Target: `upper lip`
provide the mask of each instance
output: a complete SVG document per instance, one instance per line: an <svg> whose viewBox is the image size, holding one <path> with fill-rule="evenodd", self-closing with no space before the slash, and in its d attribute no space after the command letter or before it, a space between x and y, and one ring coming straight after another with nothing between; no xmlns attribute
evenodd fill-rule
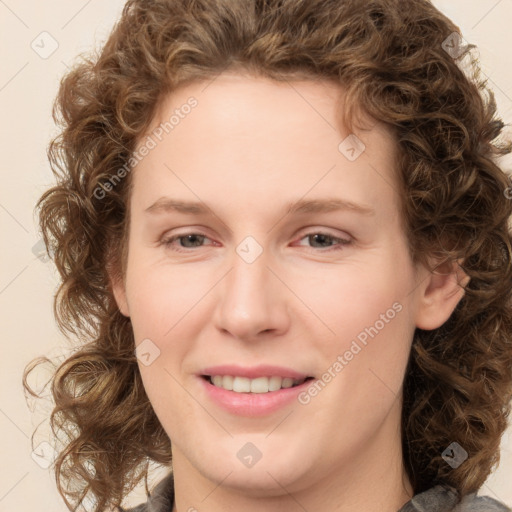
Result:
<svg viewBox="0 0 512 512"><path fill-rule="evenodd" d="M297 380L305 379L310 376L310 375L296 371L290 368L272 365L261 365L249 367L244 367L236 365L225 365L213 366L202 369L199 373L201 375L214 376L218 375L223 376L238 376L252 379L260 377L270 377L274 376L291 378Z"/></svg>

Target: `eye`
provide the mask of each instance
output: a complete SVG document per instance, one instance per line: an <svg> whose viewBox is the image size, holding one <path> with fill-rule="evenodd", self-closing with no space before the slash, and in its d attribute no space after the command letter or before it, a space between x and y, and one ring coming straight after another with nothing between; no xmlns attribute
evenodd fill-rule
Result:
<svg viewBox="0 0 512 512"><path fill-rule="evenodd" d="M172 249L173 250L179 252L189 252L185 250L182 248L191 249L195 247L200 247L202 242L209 237L200 233L184 233L167 238L162 240L161 244ZM185 241L185 245L173 246L173 245L176 240Z"/></svg>
<svg viewBox="0 0 512 512"><path fill-rule="evenodd" d="M188 249L192 249L203 246L203 242L210 239L204 234L191 232L176 235L162 240L161 244L177 252L189 252ZM313 248L320 248L325 250L321 252L326 252L334 250L342 250L343 246L351 244L351 240L343 239L324 232L310 232L301 238L300 241L307 239L309 243L313 243ZM174 244L179 240L179 245Z"/></svg>
<svg viewBox="0 0 512 512"><path fill-rule="evenodd" d="M300 239L301 241L307 239L311 243L315 244L317 243L321 245L312 247L317 248L321 248L328 249L321 252L328 252L334 250L342 250L343 246L351 244L351 240L344 239L336 237L328 233L320 232L310 232L304 236ZM327 246L321 244L325 244L330 244ZM337 243L337 247L335 246Z"/></svg>

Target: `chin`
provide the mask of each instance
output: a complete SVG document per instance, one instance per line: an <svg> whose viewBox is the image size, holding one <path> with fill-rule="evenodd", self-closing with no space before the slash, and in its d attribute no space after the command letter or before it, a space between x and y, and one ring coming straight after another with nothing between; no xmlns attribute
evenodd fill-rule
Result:
<svg viewBox="0 0 512 512"><path fill-rule="evenodd" d="M204 468L207 472L202 474L214 482L222 482L222 486L235 492L239 492L245 496L256 498L266 496L282 496L283 492L283 487L287 489L295 488L298 480L302 475L296 470L278 471L273 464L264 464L260 461L258 470L254 467L250 469L236 467L232 467L225 472L217 470L213 471Z"/></svg>
<svg viewBox="0 0 512 512"><path fill-rule="evenodd" d="M311 475L318 473L315 469L304 465L304 460L312 460L301 450L301 443L294 444L289 440L275 438L273 443L265 434L251 435L243 435L231 437L222 444L213 442L199 450L204 454L197 460L197 445L195 450L193 463L198 471L206 478L214 482L222 482L223 487L231 489L252 497L264 496L282 496L283 488L290 489L299 488L311 484ZM213 444L217 449L210 451Z"/></svg>

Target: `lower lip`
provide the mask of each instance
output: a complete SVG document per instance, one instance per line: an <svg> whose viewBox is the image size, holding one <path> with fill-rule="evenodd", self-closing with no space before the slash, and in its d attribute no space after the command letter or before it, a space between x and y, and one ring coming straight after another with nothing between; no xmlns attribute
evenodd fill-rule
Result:
<svg viewBox="0 0 512 512"><path fill-rule="evenodd" d="M308 380L297 386L289 388L283 388L279 390L266 393L240 393L223 389L212 384L206 379L199 377L209 398L217 405L231 413L240 416L252 417L268 415L273 413L297 400L297 395L306 389L313 379Z"/></svg>

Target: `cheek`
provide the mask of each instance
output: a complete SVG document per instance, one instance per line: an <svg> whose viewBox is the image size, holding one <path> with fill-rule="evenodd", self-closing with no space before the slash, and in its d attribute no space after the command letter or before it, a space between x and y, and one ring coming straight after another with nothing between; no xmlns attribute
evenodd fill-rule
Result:
<svg viewBox="0 0 512 512"><path fill-rule="evenodd" d="M347 336L353 337L377 323L377 329L381 330L383 325L391 323L397 323L395 319L402 315L400 311L405 308L405 299L407 295L408 283L404 277L392 275L388 269L371 266L361 266L351 265L333 272L319 285L318 282L310 282L303 287L297 286L298 294L306 298L305 302L316 315L326 325L330 328L332 337Z"/></svg>
<svg viewBox="0 0 512 512"><path fill-rule="evenodd" d="M402 374L408 359L412 337L414 333L413 310L410 292L413 287L412 270L403 254L395 254L390 250L389 256L369 265L355 264L331 273L330 279L325 279L323 285L310 295L308 304L323 322L314 321L319 325L315 331L328 334L317 337L317 348L323 353L325 367L337 375L342 373L353 382L357 382L366 389L376 386L381 392L387 393L375 375L381 376L388 386L396 392L400 386ZM323 326L329 326L329 331Z"/></svg>
<svg viewBox="0 0 512 512"><path fill-rule="evenodd" d="M153 266L138 266L135 260L133 265L128 272L126 285L131 318L136 338L153 336L160 339L166 338L179 328L181 324L189 322L201 304L201 300L207 293L211 285L197 276L178 266L173 268L169 265Z"/></svg>

